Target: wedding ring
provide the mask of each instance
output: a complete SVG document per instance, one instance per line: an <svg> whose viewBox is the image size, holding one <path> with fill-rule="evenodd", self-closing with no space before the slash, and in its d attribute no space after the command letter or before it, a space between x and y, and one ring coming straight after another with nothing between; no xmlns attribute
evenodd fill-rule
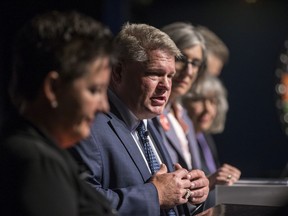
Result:
<svg viewBox="0 0 288 216"><path fill-rule="evenodd" d="M229 180L233 177L232 176L230 173L227 177L227 180Z"/></svg>
<svg viewBox="0 0 288 216"><path fill-rule="evenodd" d="M191 193L190 189L186 189L186 194L185 192L184 198L187 199L190 197Z"/></svg>

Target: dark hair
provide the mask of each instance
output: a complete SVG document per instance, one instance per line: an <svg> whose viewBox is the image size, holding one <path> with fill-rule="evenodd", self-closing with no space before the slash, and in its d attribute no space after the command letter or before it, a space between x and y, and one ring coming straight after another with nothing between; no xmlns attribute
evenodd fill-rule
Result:
<svg viewBox="0 0 288 216"><path fill-rule="evenodd" d="M84 75L87 72L83 69L89 62L93 61L97 56L110 55L112 50L112 36L108 28L91 18L82 14L75 12L64 12L52 11L34 18L20 30L16 38L14 51L13 68L13 75L11 89L11 93L12 99L20 100L25 100L32 101L37 95L45 77L49 72L54 70L58 72L62 80L69 82Z"/></svg>

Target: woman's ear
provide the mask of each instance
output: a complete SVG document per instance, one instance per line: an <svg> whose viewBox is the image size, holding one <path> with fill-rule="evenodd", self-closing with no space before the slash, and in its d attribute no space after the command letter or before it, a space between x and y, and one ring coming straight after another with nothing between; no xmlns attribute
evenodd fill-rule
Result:
<svg viewBox="0 0 288 216"><path fill-rule="evenodd" d="M59 86L59 82L60 80L58 72L54 71L50 71L46 76L44 80L43 87L44 95L47 99L51 105L52 108L56 108L58 105L57 96L56 92L57 92Z"/></svg>

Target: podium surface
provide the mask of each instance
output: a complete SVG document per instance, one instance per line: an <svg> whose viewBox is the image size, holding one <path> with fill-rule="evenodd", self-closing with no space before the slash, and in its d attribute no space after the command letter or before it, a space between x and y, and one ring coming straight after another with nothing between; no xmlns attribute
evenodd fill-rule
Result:
<svg viewBox="0 0 288 216"><path fill-rule="evenodd" d="M215 195L216 205L221 204L238 204L247 205L270 206L283 206L287 204L288 200L288 179L243 179L234 184L235 185L229 186L217 185L215 189Z"/></svg>
<svg viewBox="0 0 288 216"><path fill-rule="evenodd" d="M222 204L216 206L196 215L197 216L287 216L288 214L287 207L258 206L254 205L249 205L229 204Z"/></svg>

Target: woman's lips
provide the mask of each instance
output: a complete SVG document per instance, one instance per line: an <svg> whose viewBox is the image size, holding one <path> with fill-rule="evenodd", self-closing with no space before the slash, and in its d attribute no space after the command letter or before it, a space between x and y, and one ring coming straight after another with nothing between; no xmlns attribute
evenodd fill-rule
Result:
<svg viewBox="0 0 288 216"><path fill-rule="evenodd" d="M209 116L203 116L200 118L200 122L204 123L209 122L211 121L211 117Z"/></svg>

